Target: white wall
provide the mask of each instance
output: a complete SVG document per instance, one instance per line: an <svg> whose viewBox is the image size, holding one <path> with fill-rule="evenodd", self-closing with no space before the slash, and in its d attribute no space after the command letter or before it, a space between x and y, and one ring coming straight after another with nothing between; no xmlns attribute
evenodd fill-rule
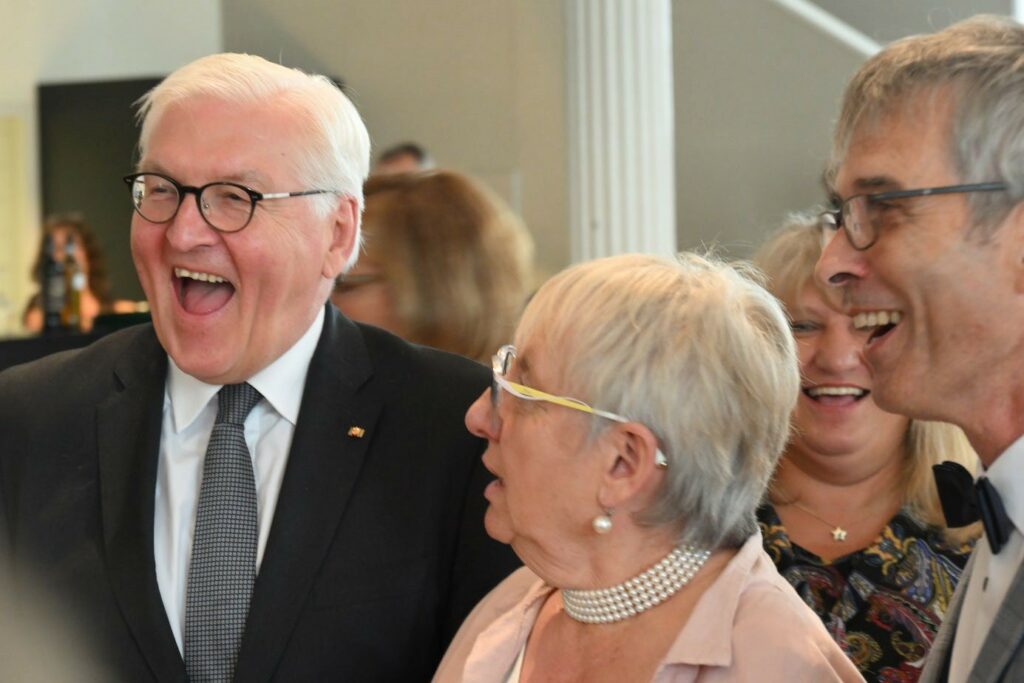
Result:
<svg viewBox="0 0 1024 683"><path fill-rule="evenodd" d="M569 261L565 113L564 20L560 1L547 0L324 0L223 0L225 50L250 52L293 66L342 78L367 123L376 151L407 138L425 145L442 165L480 177L506 198L523 217L536 238L541 269L557 271Z"/></svg>
<svg viewBox="0 0 1024 683"><path fill-rule="evenodd" d="M178 0L158 3L135 0L0 0L0 15L3 19L0 40L4 47L0 54L0 149L6 154L0 161L0 178L14 177L18 184L14 191L0 191L0 336L9 332L33 286L26 274L38 241L39 201L36 128L36 88L37 84L140 77L165 73L197 57L222 50L220 0ZM116 179L111 179L111 192L121 191Z"/></svg>

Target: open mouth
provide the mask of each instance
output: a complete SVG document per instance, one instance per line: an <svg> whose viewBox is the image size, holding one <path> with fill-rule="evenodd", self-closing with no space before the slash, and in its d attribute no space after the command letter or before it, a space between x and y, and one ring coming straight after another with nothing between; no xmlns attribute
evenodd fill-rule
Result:
<svg viewBox="0 0 1024 683"><path fill-rule="evenodd" d="M853 386L817 385L813 386L802 387L801 392L812 400L823 405L834 406L852 405L862 400L870 394L869 390Z"/></svg>
<svg viewBox="0 0 1024 683"><path fill-rule="evenodd" d="M192 271L175 266L173 279L180 305L187 312L194 315L204 315L216 312L225 306L231 299L236 291L234 285L221 276L211 273Z"/></svg>
<svg viewBox="0 0 1024 683"><path fill-rule="evenodd" d="M873 311L871 312L863 312L856 314L853 318L853 324L855 328L859 330L868 329L872 330L867 342L867 346L890 333L901 322L902 314L898 311Z"/></svg>

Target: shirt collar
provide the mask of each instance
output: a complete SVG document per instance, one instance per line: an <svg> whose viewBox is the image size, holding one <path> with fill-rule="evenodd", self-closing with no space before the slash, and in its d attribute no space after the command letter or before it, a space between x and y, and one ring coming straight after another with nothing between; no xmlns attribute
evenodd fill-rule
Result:
<svg viewBox="0 0 1024 683"><path fill-rule="evenodd" d="M502 610L500 615L478 635L465 662L463 681L494 681L496 670L508 671L514 663L520 650L524 648L543 605L554 589L543 582L540 578L536 578L522 598L509 610ZM515 634L510 639L507 634Z"/></svg>
<svg viewBox="0 0 1024 683"><path fill-rule="evenodd" d="M681 664L696 666L729 666L733 659L732 647L734 622L740 599L750 574L763 551L761 532L756 532L747 540L714 581L700 597L685 625L670 648L664 660L664 665Z"/></svg>
<svg viewBox="0 0 1024 683"><path fill-rule="evenodd" d="M1018 530L1024 531L1024 436L1021 436L1006 449L987 469L984 474L996 489L1008 516Z"/></svg>
<svg viewBox="0 0 1024 683"><path fill-rule="evenodd" d="M300 339L281 356L247 380L268 402L278 413L294 426L297 422L298 415L309 366L323 327L325 316L325 308L321 307L317 317ZM169 357L169 369L165 400L169 402L173 415L174 428L176 433L188 428L196 419L202 410L217 393L222 385L210 385L185 373Z"/></svg>

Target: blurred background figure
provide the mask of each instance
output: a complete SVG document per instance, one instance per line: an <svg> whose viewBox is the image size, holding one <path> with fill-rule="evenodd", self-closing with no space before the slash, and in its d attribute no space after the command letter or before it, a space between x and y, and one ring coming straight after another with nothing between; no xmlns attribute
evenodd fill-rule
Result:
<svg viewBox="0 0 1024 683"><path fill-rule="evenodd" d="M78 320L69 322L67 326L85 332L91 331L96 316L105 313L134 311L134 303L112 300L103 251L93 232L79 214L53 215L46 220L31 275L36 283L41 282L46 259L48 241L51 245L51 253L67 269L74 267L81 275L81 281L76 283L79 309ZM41 332L44 324L43 305L38 291L29 301L23 315L23 325L29 332Z"/></svg>
<svg viewBox="0 0 1024 683"><path fill-rule="evenodd" d="M799 380L793 341L779 303L737 268L685 253L676 261L641 254L612 257L576 265L546 282L526 308L512 344L501 348L493 358L493 385L466 412L467 428L488 441L483 464L499 478L486 488L486 532L511 546L525 565L493 590L466 619L439 667L434 683L552 679L590 681L862 681L861 677L812 612L778 573L763 547L754 514L785 444Z"/></svg>
<svg viewBox="0 0 1024 683"><path fill-rule="evenodd" d="M88 634L79 633L68 618L69 606L41 590L29 576L22 575L16 580L9 576L5 568L0 568L0 681L23 683L98 683L112 679L97 663L92 653L93 644L88 639Z"/></svg>
<svg viewBox="0 0 1024 683"><path fill-rule="evenodd" d="M872 329L856 330L853 319L830 308L812 275L823 245L818 212L793 215L755 256L755 262L767 276L769 289L787 308L801 366L801 390L792 418L793 430L764 505L757 511L766 548L781 572L822 619L831 634L868 680L916 681L979 531L977 527L956 531L947 529L934 485L931 465L952 459L975 471L978 461L961 430L949 424L919 421L882 411L871 397L872 379L861 353Z"/></svg>
<svg viewBox="0 0 1024 683"><path fill-rule="evenodd" d="M404 142L388 148L380 154L371 171L371 175L383 175L399 173L407 173L434 169L434 162L427 150L419 144L412 142Z"/></svg>
<svg viewBox="0 0 1024 683"><path fill-rule="evenodd" d="M523 223L497 195L469 177L452 171L435 171L373 177L364 185L365 209L363 224L364 251L355 267L339 279L331 299L348 317L392 331L410 341L440 348L486 363L495 349L510 337L530 290L532 280L533 242Z"/></svg>

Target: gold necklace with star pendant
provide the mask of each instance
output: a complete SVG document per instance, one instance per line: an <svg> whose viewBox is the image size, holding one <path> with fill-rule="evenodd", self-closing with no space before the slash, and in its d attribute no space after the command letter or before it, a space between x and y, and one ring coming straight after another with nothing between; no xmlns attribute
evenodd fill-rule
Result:
<svg viewBox="0 0 1024 683"><path fill-rule="evenodd" d="M834 542L845 542L848 534L846 529L842 528L840 525L834 524L807 507L796 501L791 501L790 504L831 528L830 532Z"/></svg>

